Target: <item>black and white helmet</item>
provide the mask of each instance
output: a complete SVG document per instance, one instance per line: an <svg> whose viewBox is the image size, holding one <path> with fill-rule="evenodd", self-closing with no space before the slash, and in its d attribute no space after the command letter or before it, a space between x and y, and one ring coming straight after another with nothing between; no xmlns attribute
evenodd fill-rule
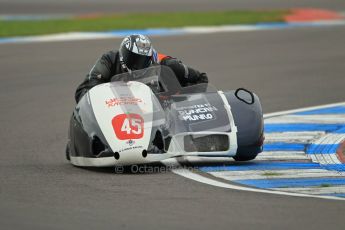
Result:
<svg viewBox="0 0 345 230"><path fill-rule="evenodd" d="M143 35L131 35L124 38L120 46L119 52L120 58L121 63L123 68L128 70L128 71L141 69L146 68L152 63L154 50L150 40L147 36Z"/></svg>

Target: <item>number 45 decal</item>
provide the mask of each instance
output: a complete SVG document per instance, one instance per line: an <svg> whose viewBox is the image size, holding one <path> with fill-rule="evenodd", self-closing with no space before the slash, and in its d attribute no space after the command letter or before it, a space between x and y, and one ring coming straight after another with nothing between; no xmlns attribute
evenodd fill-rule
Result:
<svg viewBox="0 0 345 230"><path fill-rule="evenodd" d="M142 138L144 134L144 121L142 117L138 114L122 114L115 116L112 120L112 124L117 138L121 140L138 139Z"/></svg>

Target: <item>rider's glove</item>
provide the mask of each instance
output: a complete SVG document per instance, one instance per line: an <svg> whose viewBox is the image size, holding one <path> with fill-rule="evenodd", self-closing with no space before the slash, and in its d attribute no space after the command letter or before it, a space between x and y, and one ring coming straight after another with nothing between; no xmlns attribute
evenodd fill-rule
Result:
<svg viewBox="0 0 345 230"><path fill-rule="evenodd" d="M198 83L208 83L208 78L206 73L200 73L198 80Z"/></svg>

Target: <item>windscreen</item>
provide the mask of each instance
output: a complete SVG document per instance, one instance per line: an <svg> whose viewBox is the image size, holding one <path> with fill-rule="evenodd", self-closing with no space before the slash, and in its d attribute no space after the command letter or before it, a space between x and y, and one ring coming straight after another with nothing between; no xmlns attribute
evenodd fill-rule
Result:
<svg viewBox="0 0 345 230"><path fill-rule="evenodd" d="M197 84L191 84L188 86L182 87L173 71L169 67L161 65L155 65L148 68L143 69L124 73L116 75L112 77L111 81L122 81L126 82L131 81L136 81L141 82L147 85L152 89L155 94L164 93L164 95L186 94L208 92L215 92L218 90L210 84L205 83Z"/></svg>

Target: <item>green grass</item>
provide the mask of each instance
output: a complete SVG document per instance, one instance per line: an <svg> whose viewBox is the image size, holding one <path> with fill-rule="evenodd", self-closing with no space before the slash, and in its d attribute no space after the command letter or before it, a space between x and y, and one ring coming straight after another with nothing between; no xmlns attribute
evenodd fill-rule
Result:
<svg viewBox="0 0 345 230"><path fill-rule="evenodd" d="M193 26L212 26L238 24L249 24L269 22L282 22L284 17L289 11L277 10L275 11L235 11L213 12L192 12L170 13L147 13L127 14L105 15L93 18L58 19L51 20L31 21L4 21L0 20L0 37L6 37L48 34L65 32L90 31L102 31L128 29L140 29L149 28Z"/></svg>

